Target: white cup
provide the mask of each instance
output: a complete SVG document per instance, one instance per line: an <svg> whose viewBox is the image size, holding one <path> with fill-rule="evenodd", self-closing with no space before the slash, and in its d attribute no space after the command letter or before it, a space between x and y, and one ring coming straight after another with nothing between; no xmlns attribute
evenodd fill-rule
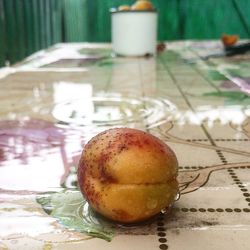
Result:
<svg viewBox="0 0 250 250"><path fill-rule="evenodd" d="M123 56L138 56L153 55L156 53L157 39L157 12L154 10L150 11L111 11L112 33L112 47L115 54Z"/></svg>

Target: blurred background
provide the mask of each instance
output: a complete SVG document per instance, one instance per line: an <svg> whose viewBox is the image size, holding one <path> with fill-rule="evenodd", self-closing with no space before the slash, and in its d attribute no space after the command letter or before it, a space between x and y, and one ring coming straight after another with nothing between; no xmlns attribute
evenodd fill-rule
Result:
<svg viewBox="0 0 250 250"><path fill-rule="evenodd" d="M21 60L34 52L60 42L110 42L111 38L111 29L109 9L121 5L127 4L131 5L135 0L0 0L0 66L11 64ZM152 0L153 4L159 11L158 41L172 40L195 39L219 39L222 33L237 34L242 38L250 38L250 0Z"/></svg>

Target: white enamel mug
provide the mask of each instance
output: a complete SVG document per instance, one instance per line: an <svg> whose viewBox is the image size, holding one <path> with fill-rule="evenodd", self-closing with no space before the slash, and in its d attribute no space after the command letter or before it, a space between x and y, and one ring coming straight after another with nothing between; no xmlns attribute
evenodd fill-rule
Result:
<svg viewBox="0 0 250 250"><path fill-rule="evenodd" d="M156 53L157 39L157 12L154 10L150 11L111 11L112 33L112 47L115 54L123 56L138 56L153 55Z"/></svg>

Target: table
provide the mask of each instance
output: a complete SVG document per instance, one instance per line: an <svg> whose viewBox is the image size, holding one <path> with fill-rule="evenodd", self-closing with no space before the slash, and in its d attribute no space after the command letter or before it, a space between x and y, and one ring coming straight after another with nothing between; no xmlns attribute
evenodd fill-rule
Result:
<svg viewBox="0 0 250 250"><path fill-rule="evenodd" d="M167 49L156 57L134 58L123 58L112 55L110 45L81 43L73 44L58 44L44 51L39 52L12 67L0 69L0 249L106 249L154 250L201 249L249 249L250 217L250 102L249 94L250 64L250 54L227 57L204 57L211 54L221 53L222 47L220 43L215 41L184 41L167 43ZM68 190L76 190L76 167L83 146L92 136L108 128L124 126L141 129L150 132L165 141L176 153L179 163L180 200L176 201L170 212L161 214L144 224L135 226L114 226L113 230L114 236L110 242L76 231L74 226L50 213L39 199ZM78 205L64 198L61 202L61 206Z"/></svg>

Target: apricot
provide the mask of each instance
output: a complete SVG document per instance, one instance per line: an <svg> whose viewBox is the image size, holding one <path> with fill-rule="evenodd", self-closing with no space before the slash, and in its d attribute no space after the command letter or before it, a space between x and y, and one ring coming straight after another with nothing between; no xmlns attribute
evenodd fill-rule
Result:
<svg viewBox="0 0 250 250"><path fill-rule="evenodd" d="M126 11L130 10L130 6L126 5L121 5L123 6L119 6L118 10L121 11Z"/></svg>
<svg viewBox="0 0 250 250"><path fill-rule="evenodd" d="M93 209L109 219L125 223L131 223L145 220L157 214L163 209L172 204L178 192L178 184L177 179L178 164L177 159L174 153L166 144L156 137L148 133L136 129L124 128L115 128L104 131L92 138L86 145L83 151L79 162L78 171L78 184L81 191Z"/></svg>
<svg viewBox="0 0 250 250"><path fill-rule="evenodd" d="M152 4L149 0L140 0L136 1L132 6L131 9L134 10L153 10L154 8Z"/></svg>
<svg viewBox="0 0 250 250"><path fill-rule="evenodd" d="M225 47L232 46L237 43L238 39L239 41L239 36L237 35L232 35L222 34L221 39L222 42Z"/></svg>

